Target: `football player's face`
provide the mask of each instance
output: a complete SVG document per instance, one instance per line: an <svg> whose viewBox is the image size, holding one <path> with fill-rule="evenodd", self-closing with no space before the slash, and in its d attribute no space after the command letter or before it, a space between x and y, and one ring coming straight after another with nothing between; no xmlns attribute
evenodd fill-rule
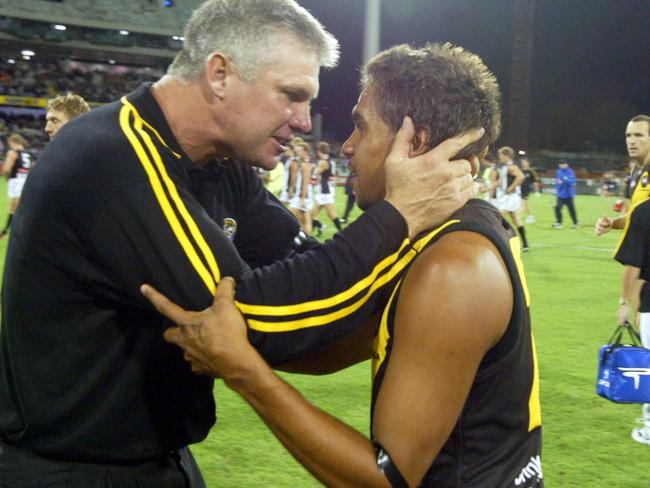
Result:
<svg viewBox="0 0 650 488"><path fill-rule="evenodd" d="M378 112L376 98L371 84L361 94L358 101L353 110L352 116L355 127L352 133L343 145L342 152L350 158L349 165L350 171L358 177L353 180L353 188L355 192L358 206L364 210L383 199L385 194L385 179L384 162L390 151L395 134L383 120Z"/></svg>
<svg viewBox="0 0 650 488"><path fill-rule="evenodd" d="M629 156L640 164L644 164L650 155L650 123L643 121L636 122L629 122L626 128L626 143Z"/></svg>

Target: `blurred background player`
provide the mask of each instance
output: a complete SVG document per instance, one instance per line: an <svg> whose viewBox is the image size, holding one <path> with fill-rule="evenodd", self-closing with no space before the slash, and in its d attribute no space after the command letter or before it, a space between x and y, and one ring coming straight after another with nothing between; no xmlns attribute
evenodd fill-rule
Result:
<svg viewBox="0 0 650 488"><path fill-rule="evenodd" d="M7 153L2 169L2 175L8 178L7 194L9 199L8 214L5 226L0 233L0 238L6 236L8 232L15 212L18 206L22 191L29 172L34 163L32 154L27 151L27 140L19 134L11 134L8 139L9 150Z"/></svg>
<svg viewBox="0 0 650 488"><path fill-rule="evenodd" d="M289 203L294 196L295 190L295 173L292 173L292 162L296 159L295 152L295 145L301 142L304 142L302 138L294 136L287 146L287 148L280 157L280 163L284 165L283 176L283 180L282 189L279 196L279 200L284 204L288 206Z"/></svg>
<svg viewBox="0 0 650 488"><path fill-rule="evenodd" d="M296 217L300 223L303 229L308 235L312 235L312 223L311 214L313 207L313 192L312 181L314 165L311 159L310 148L306 142L299 142L294 146L295 158L291 163L290 168L289 193L294 193L289 203L289 209Z"/></svg>
<svg viewBox="0 0 650 488"><path fill-rule="evenodd" d="M574 203L574 198L576 194L575 186L576 182L575 174L566 161L562 160L558 163L558 168L556 172L556 190L557 200L555 208L555 214L556 220L552 227L558 228L562 228L562 208L566 205L569 211L570 216L573 222L573 228L577 228L579 225Z"/></svg>
<svg viewBox="0 0 650 488"><path fill-rule="evenodd" d="M524 224L521 218L520 212L521 200L521 192L520 187L525 178L519 167L513 163L514 151L511 147L504 146L498 149L498 162L493 170L490 174L492 186L495 190L495 198L493 202L495 206L499 209L504 216L508 216L517 229L523 245L521 250L525 252L529 250Z"/></svg>
<svg viewBox="0 0 650 488"><path fill-rule="evenodd" d="M284 185L285 168L284 163L280 160L278 164L274 168L270 170L266 170L260 175L266 187L274 196L278 197L281 195Z"/></svg>
<svg viewBox="0 0 650 488"><path fill-rule="evenodd" d="M82 97L74 94L65 94L48 100L46 108L46 123L44 131L48 134L51 140L63 126L72 119L90 111L90 107Z"/></svg>
<svg viewBox="0 0 650 488"><path fill-rule="evenodd" d="M525 224L531 224L535 222L535 218L533 214L529 200L529 195L533 193L539 196L539 190L538 186L539 178L535 170L531 167L530 162L527 158L522 158L520 161L521 170L525 177L521 187L522 209L522 214L526 214Z"/></svg>
<svg viewBox="0 0 650 488"><path fill-rule="evenodd" d="M317 152L318 162L314 170L314 178L316 182L314 186L314 206L312 214L312 225L318 236L321 236L324 226L318 218L322 208L324 207L329 218L335 225L337 231L341 231L341 223L338 217L335 206L336 184L336 163L330 158L330 145L326 142L320 142L317 146Z"/></svg>

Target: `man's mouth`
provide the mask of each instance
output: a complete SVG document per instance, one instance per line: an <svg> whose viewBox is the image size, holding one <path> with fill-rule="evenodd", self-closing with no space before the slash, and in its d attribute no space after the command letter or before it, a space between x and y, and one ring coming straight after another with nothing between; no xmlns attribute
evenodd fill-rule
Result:
<svg viewBox="0 0 650 488"><path fill-rule="evenodd" d="M290 140L291 139L286 139L281 137L273 136L272 135L272 139L274 139L278 145L282 153L288 149L288 144Z"/></svg>

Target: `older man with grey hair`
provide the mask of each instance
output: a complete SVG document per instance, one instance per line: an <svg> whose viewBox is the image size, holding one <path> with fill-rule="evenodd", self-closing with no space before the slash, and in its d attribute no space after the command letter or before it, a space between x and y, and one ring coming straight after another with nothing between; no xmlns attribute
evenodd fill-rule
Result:
<svg viewBox="0 0 650 488"><path fill-rule="evenodd" d="M330 243L318 246L304 239L294 218L262 186L251 166L271 169L295 132L310 131L310 103L319 91L319 69L336 65L339 44L314 17L292 0L208 0L194 13L187 26L184 47L164 77L65 125L48 146L30 177L10 241L4 275L0 367L0 486L95 487L200 487L204 484L187 446L204 439L216 419L211 380L194 375L177 350L163 341L165 323L140 293L140 283L151 283L180 305L194 310L206 307L223 275L238 279L238 305L248 319L251 341L272 365L283 363L352 332L375 313L388 287L403 266L412 236L442 220L474 194L468 161L448 162L464 146L481 136L481 131L451 139L423 155L409 158L409 141L414 129L408 117L386 162L387 196Z"/></svg>

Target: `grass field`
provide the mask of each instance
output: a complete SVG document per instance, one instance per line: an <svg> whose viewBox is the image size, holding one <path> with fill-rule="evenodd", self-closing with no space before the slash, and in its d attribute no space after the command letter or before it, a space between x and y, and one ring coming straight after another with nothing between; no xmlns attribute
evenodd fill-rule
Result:
<svg viewBox="0 0 650 488"><path fill-rule="evenodd" d="M523 257L532 298L533 329L536 337L540 367L544 441L543 460L544 475L547 487L614 488L648 488L650 484L646 470L650 462L650 447L638 444L631 439L630 431L640 413L640 406L614 404L595 395L594 390L598 347L608 339L615 328L622 267L612 260L612 253L619 235L616 231L598 238L593 234L593 225L598 216L611 213L613 201L593 196L577 196L576 203L582 227L573 230L565 217L565 229L552 229L554 199L549 195L530 199L538 222L527 227L531 248ZM219 421L205 441L193 448L209 487L257 488L262 487L283 488L314 487L320 485L290 457L248 406L218 381L215 389ZM369 363L365 363L333 375L315 378L288 374L282 375L315 404L367 434L369 425L370 375ZM6 208L4 181L0 185L0 208ZM3 262L7 242L4 238L0 243L0 256ZM331 222L323 237L332 235ZM344 197L340 195L339 206L343 205Z"/></svg>

